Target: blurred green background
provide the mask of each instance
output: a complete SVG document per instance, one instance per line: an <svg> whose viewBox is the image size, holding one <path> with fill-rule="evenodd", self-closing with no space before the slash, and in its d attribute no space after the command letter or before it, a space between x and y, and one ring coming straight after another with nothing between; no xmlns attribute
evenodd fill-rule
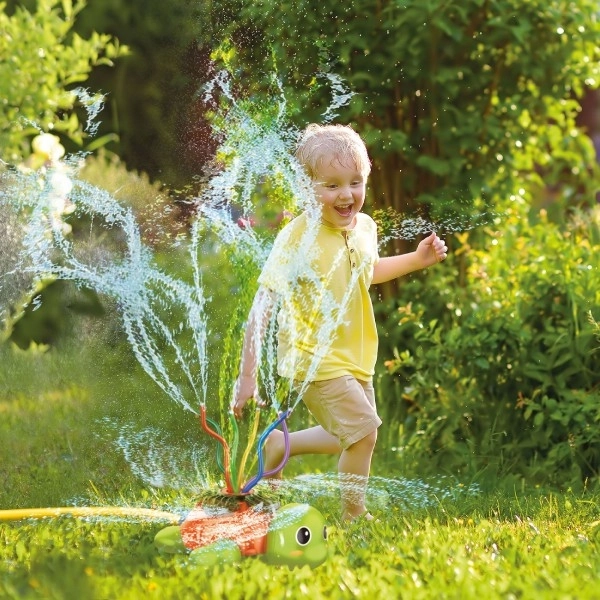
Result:
<svg viewBox="0 0 600 600"><path fill-rule="evenodd" d="M445 474L490 485L520 482L580 488L597 485L600 466L600 221L597 160L599 63L597 2L514 1L360 0L346 6L332 0L284 2L151 0L139 4L115 0L40 0L0 3L0 56L0 155L6 165L21 165L31 153L30 141L38 132L55 132L68 152L89 151L80 178L107 190L135 212L144 240L167 273L187 276L184 258L171 242L189 231L193 202L217 168L236 157L217 155L221 109L227 111L227 97L209 103L201 91L222 69L230 73L232 94L258 121L269 118L274 99L286 98L286 120L297 128L322 119L336 94L353 93L348 102L336 110L335 121L353 124L365 138L373 161L367 209L386 233L407 216L439 221L451 252L444 266L373 290L381 340L376 382L383 421L374 466L375 473ZM45 281L32 293L27 277L18 272L5 279L1 299L6 307L0 380L2 506L52 503L89 492L89 482L111 496L137 481L110 440L97 441L102 417L159 427L175 446L199 432L195 416L172 404L136 365L111 300L64 282ZM227 298L239 291L239 274L224 257L207 249L204 260L216 312L211 318L211 349L219 357L228 328ZM20 224L5 203L0 203L0 266L4 274L16 266ZM86 130L86 108L69 92L79 86L106 97L97 132ZM119 232L108 231L90 241L95 257L120 250ZM390 254L412 248L416 240L396 239L382 250ZM71 218L74 240L87 237L90 223ZM217 394L221 377L235 377L214 364L211 380ZM255 193L279 193L276 180ZM272 215L265 212L259 225L268 225Z"/></svg>

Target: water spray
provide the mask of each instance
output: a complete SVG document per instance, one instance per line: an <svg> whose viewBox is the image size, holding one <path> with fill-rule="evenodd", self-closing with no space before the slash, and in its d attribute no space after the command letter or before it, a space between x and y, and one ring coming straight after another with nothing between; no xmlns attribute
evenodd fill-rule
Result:
<svg viewBox="0 0 600 600"><path fill-rule="evenodd" d="M274 416L261 432L266 410L257 407L251 418L246 444L239 460L240 430L232 411L224 412L231 381L220 381L221 424L208 415L208 369L207 342L210 332L206 309L207 303L200 261L204 231L214 234L225 252L238 258L242 269L260 269L269 255L269 247L247 220L243 228L231 216L231 204L239 205L245 217L253 211L252 191L266 178L275 178L288 202L284 209L308 214L309 224L321 220L310 181L290 152L298 133L284 123L286 113L283 94L269 122L254 116L232 96L228 74L221 72L206 90L207 98L217 90L230 104L220 123L220 133L225 135L219 152L226 158L226 167L212 179L195 203L197 210L191 226L188 253L192 274L191 283L176 278L159 269L150 250L143 243L132 211L120 205L106 192L77 179L74 168L81 157L73 156L61 161L62 152L46 138L37 141L34 150L46 170L26 173L13 170L0 193L0 203L13 204L28 217L23 270L37 279L48 277L73 281L113 298L119 307L124 332L140 365L169 399L198 416L201 429L217 443L216 462L226 485L215 494L217 502L202 501L183 519L169 512L121 507L75 507L0 511L0 520L54 517L116 516L165 520L171 524L156 535L156 544L162 552L190 552L197 564L210 564L256 554L275 564L318 566L326 559L325 526L321 513L305 503L277 507L262 499L254 488L264 479L280 473L290 456L290 436L286 420L302 398L343 317L349 291L339 304L324 293L311 306L326 315L338 315L324 322L318 332L318 348L293 399L288 391L278 397L275 372L276 313L271 316L264 350L266 358L258 370ZM125 251L120 259L104 265L86 263L76 252L66 214L74 210L122 231ZM308 252L288 267L291 273L319 286L311 269L310 251L316 228L309 227L301 244ZM263 450L270 434L279 426L283 432L284 454L279 464L266 470ZM334 90L334 104L323 114L328 120L353 96L340 79L330 74L326 78ZM164 309L180 311L182 319L173 326L163 314ZM95 112L102 107L83 90L79 97ZM254 451L257 466L253 476L247 472ZM232 337L239 332L239 324L231 322ZM405 233L396 222L391 234ZM233 339L226 352L234 353L237 347ZM431 224L417 223L417 228L433 229ZM333 256L332 267L342 258ZM223 368L222 376L232 376ZM352 277L359 278L358 268Z"/></svg>

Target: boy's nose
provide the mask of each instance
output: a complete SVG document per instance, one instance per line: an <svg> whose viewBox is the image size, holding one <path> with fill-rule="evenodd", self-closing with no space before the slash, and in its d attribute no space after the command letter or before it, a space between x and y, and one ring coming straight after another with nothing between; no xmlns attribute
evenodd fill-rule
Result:
<svg viewBox="0 0 600 600"><path fill-rule="evenodd" d="M338 194L341 199L351 199L352 197L352 192L350 188L350 187L345 186L347 187L341 187L339 190L339 194Z"/></svg>

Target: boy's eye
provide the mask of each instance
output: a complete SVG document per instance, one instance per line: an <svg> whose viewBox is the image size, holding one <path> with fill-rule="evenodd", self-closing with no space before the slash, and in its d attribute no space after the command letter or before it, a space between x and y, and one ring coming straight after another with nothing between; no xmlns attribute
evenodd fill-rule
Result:
<svg viewBox="0 0 600 600"><path fill-rule="evenodd" d="M339 185L334 183L322 183L321 185L325 188L331 190L333 190L339 188ZM350 181L350 186L355 187L364 185L362 180L356 180L351 182Z"/></svg>

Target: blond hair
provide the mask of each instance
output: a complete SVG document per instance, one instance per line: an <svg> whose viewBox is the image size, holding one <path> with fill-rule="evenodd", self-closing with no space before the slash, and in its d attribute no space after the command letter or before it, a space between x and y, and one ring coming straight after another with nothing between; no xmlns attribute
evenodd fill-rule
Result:
<svg viewBox="0 0 600 600"><path fill-rule="evenodd" d="M321 125L317 124L310 124L302 134L296 150L296 158L305 169L310 178L314 179L320 167L326 162L332 163L336 160L342 164L350 162L354 164L356 168L365 178L370 174L371 164L365 144L357 132L349 126L338 124Z"/></svg>

